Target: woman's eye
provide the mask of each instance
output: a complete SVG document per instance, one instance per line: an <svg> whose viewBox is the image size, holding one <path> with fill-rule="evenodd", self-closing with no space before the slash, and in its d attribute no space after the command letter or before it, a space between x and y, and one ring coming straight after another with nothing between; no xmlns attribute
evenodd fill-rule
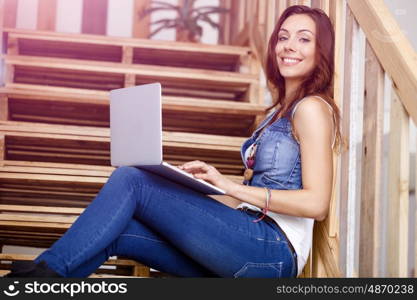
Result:
<svg viewBox="0 0 417 300"><path fill-rule="evenodd" d="M310 40L305 38L301 38L300 41L302 41L304 43L310 42Z"/></svg>
<svg viewBox="0 0 417 300"><path fill-rule="evenodd" d="M278 41L283 41L287 39L286 37L280 37L279 36Z"/></svg>

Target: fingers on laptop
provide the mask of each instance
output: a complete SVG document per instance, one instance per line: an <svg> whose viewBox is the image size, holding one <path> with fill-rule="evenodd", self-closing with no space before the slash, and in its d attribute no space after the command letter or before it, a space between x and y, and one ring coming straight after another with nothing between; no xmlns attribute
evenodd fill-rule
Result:
<svg viewBox="0 0 417 300"><path fill-rule="evenodd" d="M194 161L191 161L179 166L179 168L191 173L197 173L200 171L208 172L210 169L212 167L204 162L197 160Z"/></svg>

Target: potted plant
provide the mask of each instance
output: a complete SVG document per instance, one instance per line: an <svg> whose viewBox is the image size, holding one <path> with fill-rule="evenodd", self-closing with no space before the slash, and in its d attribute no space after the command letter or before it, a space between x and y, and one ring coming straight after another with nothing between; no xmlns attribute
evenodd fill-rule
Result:
<svg viewBox="0 0 417 300"><path fill-rule="evenodd" d="M195 0L184 0L182 6L175 5L161 1L152 1L149 7L139 13L139 18L143 18L157 11L176 11L176 18L165 18L152 22L151 25L159 25L149 34L149 38L153 36L160 31L164 29L175 28L177 32L176 37L177 41L195 42L199 42L203 32L202 28L199 24L199 22L205 22L209 24L214 28L219 29L219 24L215 23L210 17L211 14L228 12L228 9L215 6L205 6L194 8Z"/></svg>

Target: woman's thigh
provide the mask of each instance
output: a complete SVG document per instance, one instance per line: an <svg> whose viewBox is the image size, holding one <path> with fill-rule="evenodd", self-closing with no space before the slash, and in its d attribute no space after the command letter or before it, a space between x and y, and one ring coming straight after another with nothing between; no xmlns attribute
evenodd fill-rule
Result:
<svg viewBox="0 0 417 300"><path fill-rule="evenodd" d="M274 225L262 221L257 223L252 222L257 217L229 207L205 195L170 181L162 177L137 168L124 167L119 169L120 176L128 180L130 185L137 187L134 194L137 202L134 217L193 260L205 268L222 277L270 277L293 276L293 269L294 259L283 236Z"/></svg>

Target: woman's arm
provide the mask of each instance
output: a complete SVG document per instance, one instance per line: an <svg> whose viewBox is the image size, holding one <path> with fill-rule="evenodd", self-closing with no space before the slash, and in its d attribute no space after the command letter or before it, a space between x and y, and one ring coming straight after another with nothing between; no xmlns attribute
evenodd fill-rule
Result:
<svg viewBox="0 0 417 300"><path fill-rule="evenodd" d="M327 216L331 195L333 172L332 144L333 136L333 124L331 111L323 101L310 96L298 105L294 118L294 125L295 133L300 143L303 190L271 190L271 196L269 210L278 213L322 220ZM196 178L204 179L225 190L227 194L241 201L263 208L265 204L266 197L264 188L247 186L235 183L223 176L213 167L199 161L194 161L181 165L182 169L194 174Z"/></svg>

